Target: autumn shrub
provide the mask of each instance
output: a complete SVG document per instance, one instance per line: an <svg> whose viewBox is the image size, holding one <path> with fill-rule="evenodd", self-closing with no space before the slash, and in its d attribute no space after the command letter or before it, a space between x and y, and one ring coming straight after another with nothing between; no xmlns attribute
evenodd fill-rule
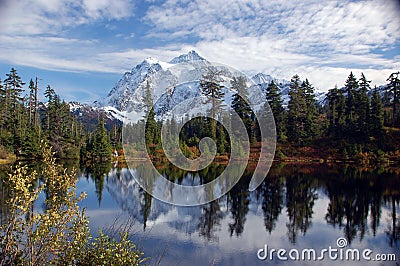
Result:
<svg viewBox="0 0 400 266"><path fill-rule="evenodd" d="M9 192L5 201L0 203L7 206L7 213L3 213L0 228L0 265L138 265L144 262L143 255L128 238L128 233L123 234L119 241L100 232L98 237L92 238L88 225L90 221L78 204L85 196L85 192L80 195L76 194L76 182L75 171L68 171L56 162L50 148L42 142L43 159L42 164L42 170L38 171L30 170L27 166L17 165L3 182L6 184ZM45 192L44 210L34 210L34 204L41 192Z"/></svg>

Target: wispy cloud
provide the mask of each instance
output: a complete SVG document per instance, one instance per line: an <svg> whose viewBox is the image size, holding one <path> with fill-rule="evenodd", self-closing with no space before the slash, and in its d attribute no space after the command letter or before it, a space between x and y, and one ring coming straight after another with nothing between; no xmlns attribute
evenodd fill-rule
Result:
<svg viewBox="0 0 400 266"><path fill-rule="evenodd" d="M220 60L248 71L261 70L288 78L288 73L304 70L299 74L316 76L316 84L322 88L333 85L326 76L333 75L337 78L336 72L349 72L351 68L372 73L371 69L382 70L400 68L400 63L395 59L384 58L384 52L395 48L399 53L400 21L399 11L396 1L317 1L311 0L299 1L176 1L170 0L161 5L150 8L145 19L154 26L150 36L170 36L172 42L176 35L183 39L200 38L195 46L207 57ZM331 71L322 75L320 69ZM378 81L383 81L382 76Z"/></svg>
<svg viewBox="0 0 400 266"><path fill-rule="evenodd" d="M129 0L117 0L113 1L101 0L61 0L57 1L51 0L7 0L2 2L2 7L0 11L0 22L2 26L0 30L0 60L7 63L33 67L43 69L63 71L75 71L114 72L121 71L122 67L114 68L102 60L101 54L112 49L105 45L106 40L80 37L70 37L69 31L82 25L89 25L104 21L118 20L134 16L134 2ZM135 35L130 33L127 37L131 38Z"/></svg>
<svg viewBox="0 0 400 266"><path fill-rule="evenodd" d="M140 4L145 8L138 12L134 1L122 0L109 1L105 0L8 0L0 2L0 61L46 69L65 71L83 71L121 73L131 68L146 57L153 57L165 61L194 48L205 58L230 65L250 74L264 72L282 78L289 78L296 73L309 78L319 89L327 89L344 80L351 70L357 73L363 72L378 85L384 83L390 71L400 69L399 57L400 51L400 10L396 0L325 1L315 0L291 1L225 0L204 1L200 0L188 1L184 0L148 1ZM104 26L95 29L100 31L96 38L90 39L82 32L73 30L100 24ZM124 28L119 28L113 21L125 21ZM139 14L145 14L135 21L141 25L134 24L131 19ZM119 45L125 41L126 46Z"/></svg>
<svg viewBox="0 0 400 266"><path fill-rule="evenodd" d="M45 0L5 0L2 7L2 11L0 11L0 20L2 27L1 31L3 34L16 35L59 34L66 27L71 27L88 23L92 23L100 19L120 19L132 16L134 7L133 2L128 0L116 0L112 1L102 0Z"/></svg>

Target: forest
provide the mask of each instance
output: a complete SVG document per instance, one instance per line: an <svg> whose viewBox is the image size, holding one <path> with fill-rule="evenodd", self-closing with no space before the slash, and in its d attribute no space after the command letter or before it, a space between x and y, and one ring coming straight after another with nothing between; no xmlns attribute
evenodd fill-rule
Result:
<svg viewBox="0 0 400 266"><path fill-rule="evenodd" d="M0 120L0 158L6 158L9 154L13 154L17 159L36 159L41 157L41 151L40 144L41 140L45 140L52 148L57 158L75 159L79 158L83 159L100 160L109 159L113 147L117 147L116 143L117 125L113 125L108 132L106 129L103 114L98 115L97 127L93 130L89 124L78 122L77 117L71 113L69 104L60 98L60 97L49 84L44 91L45 102L38 101L38 79L29 81L27 90L24 89L25 84L13 67L7 75L3 82L0 82L0 109L2 114Z"/></svg>
<svg viewBox="0 0 400 266"><path fill-rule="evenodd" d="M356 160L362 163L372 163L391 160L400 160L400 85L399 72L392 73L387 79L387 85L371 88L371 81L363 74L358 78L351 72L342 88L336 86L328 91L324 102L317 102L313 85L306 77L303 81L297 74L291 78L288 105L284 107L278 86L272 81L266 89L265 104L269 104L275 120L277 140L276 160L296 160L303 158L333 160ZM0 123L0 158L8 158L10 154L19 159L35 159L41 156L40 141L45 139L59 158L79 158L83 160L109 160L113 151L122 154L122 123L105 123L105 114L99 112L95 129L79 119L70 111L70 105L61 98L49 84L44 91L45 101L38 101L38 79L31 79L26 85L13 67L4 80L0 82L0 109L2 113ZM145 123L145 137L148 152L154 157L162 156L161 137L161 128L163 123L173 127L183 124L179 139L181 149L188 158L197 158L200 154L198 143L203 137L211 137L216 141L218 159L229 158L230 142L229 135L222 125L214 119L203 117L191 118L187 117L181 121L170 120L158 121L152 106L151 87L147 84L143 98L147 112L147 119L125 127L128 138L136 139L140 133L137 129L139 123ZM232 78L230 86L237 92L233 97L231 108L239 115L245 126L251 143L252 153L256 153L261 141L260 132L256 117L248 103L245 77ZM201 91L208 97L214 111L210 117L216 117L224 95L218 71L210 69L200 82Z"/></svg>
<svg viewBox="0 0 400 266"><path fill-rule="evenodd" d="M400 147L399 91L400 87L399 72L392 73L387 80L387 85L371 88L370 82L362 72L358 80L351 71L342 89L336 86L328 91L324 101L318 102L315 96L315 89L308 79L303 80L296 74L291 79L288 104L285 108L278 87L273 81L266 87L265 102L270 108L263 109L273 113L276 127L277 145L275 159L293 161L309 160L354 161L361 164L369 164L399 161ZM173 119L162 122L156 120L156 115L151 105L151 94L149 84L144 91L148 114L146 124L145 136L148 153L155 157L163 156L160 135L163 124L167 124L168 128L182 128L179 134L180 147L186 157L196 158L201 154L198 146L201 139L208 136L216 141L217 159L221 160L228 159L230 151L230 139L227 130L217 121L212 117L223 116L219 111L224 95L220 81L218 71L209 70L203 77L200 83L203 94L207 96L212 106L209 117L191 117L187 116L180 121ZM237 113L245 126L251 145L251 156L257 157L261 140L260 128L256 116L249 105L245 77L234 77L231 81L231 88L237 92L232 99L231 110ZM129 143L141 138L140 133L140 122L135 125L126 126L128 138L124 140Z"/></svg>

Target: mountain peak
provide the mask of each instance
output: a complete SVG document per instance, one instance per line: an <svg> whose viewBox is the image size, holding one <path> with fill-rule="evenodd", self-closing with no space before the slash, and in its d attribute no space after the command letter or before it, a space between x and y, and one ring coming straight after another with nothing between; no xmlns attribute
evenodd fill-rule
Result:
<svg viewBox="0 0 400 266"><path fill-rule="evenodd" d="M195 52L197 51L192 50L187 53L188 54L183 54L179 56L172 59L169 63L176 64L180 63L196 61L201 60L206 60Z"/></svg>
<svg viewBox="0 0 400 266"><path fill-rule="evenodd" d="M264 74L265 73L258 73L252 77L253 82L256 84L268 84L273 80L274 80L272 76Z"/></svg>
<svg viewBox="0 0 400 266"><path fill-rule="evenodd" d="M156 59L151 57L146 57L148 58L144 59L144 62L151 65L151 64L155 64L159 63L159 60Z"/></svg>
<svg viewBox="0 0 400 266"><path fill-rule="evenodd" d="M145 59L139 64L137 65L136 66L132 72L132 73L135 72L150 73L155 72L161 69L161 62L156 59L152 58L153 57L149 57Z"/></svg>

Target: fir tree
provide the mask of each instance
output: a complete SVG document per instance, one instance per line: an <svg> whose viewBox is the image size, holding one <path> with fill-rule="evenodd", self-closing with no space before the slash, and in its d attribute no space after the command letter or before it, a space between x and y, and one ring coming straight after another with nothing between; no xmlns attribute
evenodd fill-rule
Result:
<svg viewBox="0 0 400 266"><path fill-rule="evenodd" d="M29 100L28 104L29 112L29 124L32 125L37 125L37 84L34 83L32 79L31 79L29 83Z"/></svg>
<svg viewBox="0 0 400 266"><path fill-rule="evenodd" d="M12 68L9 74L6 74L7 78L4 81L5 85L9 88L10 94L10 102L14 112L14 116L16 113L17 107L22 103L23 99L24 98L20 96L24 90L23 89L23 85L26 85L25 84L14 68Z"/></svg>
<svg viewBox="0 0 400 266"><path fill-rule="evenodd" d="M372 95L371 102L370 121L369 125L371 134L373 136L379 140L382 138L383 124L383 114L382 103L381 98L378 91L376 87L375 88Z"/></svg>
<svg viewBox="0 0 400 266"><path fill-rule="evenodd" d="M47 102L47 109L45 117L44 126L43 124L44 130L49 130L50 128L50 124L51 116L53 109L55 95L55 91L52 89L50 85L48 85L45 90L44 94L48 101Z"/></svg>
<svg viewBox="0 0 400 266"><path fill-rule="evenodd" d="M45 97L47 98L49 103L53 102L53 99L54 101L56 95L54 89L53 90L49 84L46 88L45 92L44 93Z"/></svg>
<svg viewBox="0 0 400 266"><path fill-rule="evenodd" d="M108 160L110 159L111 151L111 147L109 138L105 127L104 118L101 116L99 120L97 128L94 135L93 144L93 151L95 158L96 158L101 161Z"/></svg>
<svg viewBox="0 0 400 266"><path fill-rule="evenodd" d="M368 137L368 131L370 104L369 98L367 93L370 89L369 83L372 82L367 80L363 73L361 73L361 77L359 81L359 88L355 96L355 102L356 124L356 129L359 133L358 140L365 141Z"/></svg>
<svg viewBox="0 0 400 266"><path fill-rule="evenodd" d="M277 86L273 81L270 82L266 90L266 99L273 114L275 121L277 136L278 141L284 141L286 138L286 129L285 125L286 113L284 108L283 107L283 101L279 92L279 88ZM267 106L265 109L267 110Z"/></svg>
<svg viewBox="0 0 400 266"><path fill-rule="evenodd" d="M27 131L25 135L24 133L24 139L22 143L21 155L26 158L32 159L33 158L39 158L42 156L41 151L40 143L41 143L40 131L40 127L31 125L32 126L28 126L28 130Z"/></svg>
<svg viewBox="0 0 400 266"><path fill-rule="evenodd" d="M306 114L304 124L305 138L309 141L313 139L319 134L319 130L317 121L318 115L316 105L314 90L313 86L309 83L308 79L307 79L302 83L301 88L302 86L302 91L304 94L306 105Z"/></svg>
<svg viewBox="0 0 400 266"><path fill-rule="evenodd" d="M21 142L24 137L23 134L25 132L23 123L24 115L24 99L21 95L23 91L23 85L26 85L13 67L8 75L6 74L7 78L3 81L6 88L7 101L6 102L6 116L7 126L11 132L13 137L13 143L15 154L19 153L21 146Z"/></svg>
<svg viewBox="0 0 400 266"><path fill-rule="evenodd" d="M306 136L305 129L305 125L307 105L306 100L304 96L304 92L302 88L300 79L298 75L294 75L291 80L289 95L290 99L288 105L288 112L287 133L289 140L294 143L298 145L302 145Z"/></svg>
<svg viewBox="0 0 400 266"><path fill-rule="evenodd" d="M110 132L110 142L113 148L118 150L121 149L122 149L121 142L122 144L122 127L117 125L118 124L114 124L111 129Z"/></svg>
<svg viewBox="0 0 400 266"><path fill-rule="evenodd" d="M231 107L238 115L242 121L247 131L247 134L250 140L250 141L254 141L253 122L252 118L253 114L251 107L249 105L248 95L246 83L244 77L241 76L237 77L233 77L231 84L232 89L238 91L233 96Z"/></svg>
<svg viewBox="0 0 400 266"><path fill-rule="evenodd" d="M399 71L391 74L387 80L389 82L388 84L388 88L389 92L393 94L392 107L393 114L392 117L392 126L398 126L399 122L399 118L398 109L400 102L400 81L399 76L400 72Z"/></svg>
<svg viewBox="0 0 400 266"><path fill-rule="evenodd" d="M46 109L44 114L43 125L43 130L46 138L52 147L58 157L71 158L78 158L81 142L81 135L78 131L79 126L76 118L71 115L69 104L64 101L61 101L60 96L56 94L54 90L49 86L46 87L45 95L48 100Z"/></svg>
<svg viewBox="0 0 400 266"><path fill-rule="evenodd" d="M7 92L6 87L3 86L1 79L0 80L0 107L1 111L0 122L0 126L2 130L3 128L3 126L5 121L7 106Z"/></svg>
<svg viewBox="0 0 400 266"><path fill-rule="evenodd" d="M216 140L216 116L221 106L221 100L224 96L224 92L222 90L223 86L221 85L222 79L220 78L221 72L212 67L209 67L206 72L203 76L200 82L200 86L203 94L207 96L208 100L211 104L211 117L212 117L210 125L210 130L212 138Z"/></svg>
<svg viewBox="0 0 400 266"><path fill-rule="evenodd" d="M216 140L217 151L219 154L223 154L226 152L228 144L226 131L221 123L217 123L217 127L216 129L218 138Z"/></svg>
<svg viewBox="0 0 400 266"><path fill-rule="evenodd" d="M149 82L147 82L146 86L144 89L144 97L143 99L146 106L146 116L145 114L146 121L145 138L146 144L147 146L151 144L156 144L157 128L157 124L155 118L155 114L153 106L153 101L151 93L151 88Z"/></svg>
<svg viewBox="0 0 400 266"><path fill-rule="evenodd" d="M345 98L342 91L335 86L334 89L329 90L327 94L328 106L329 131L329 133L337 137L341 137L343 134L345 123Z"/></svg>
<svg viewBox="0 0 400 266"><path fill-rule="evenodd" d="M358 84L357 80L353 74L352 72L351 72L346 81L344 91L345 89L346 97L346 123L347 133L350 135L354 135L354 132L356 128L356 111L355 100L356 102L355 96L358 88Z"/></svg>

